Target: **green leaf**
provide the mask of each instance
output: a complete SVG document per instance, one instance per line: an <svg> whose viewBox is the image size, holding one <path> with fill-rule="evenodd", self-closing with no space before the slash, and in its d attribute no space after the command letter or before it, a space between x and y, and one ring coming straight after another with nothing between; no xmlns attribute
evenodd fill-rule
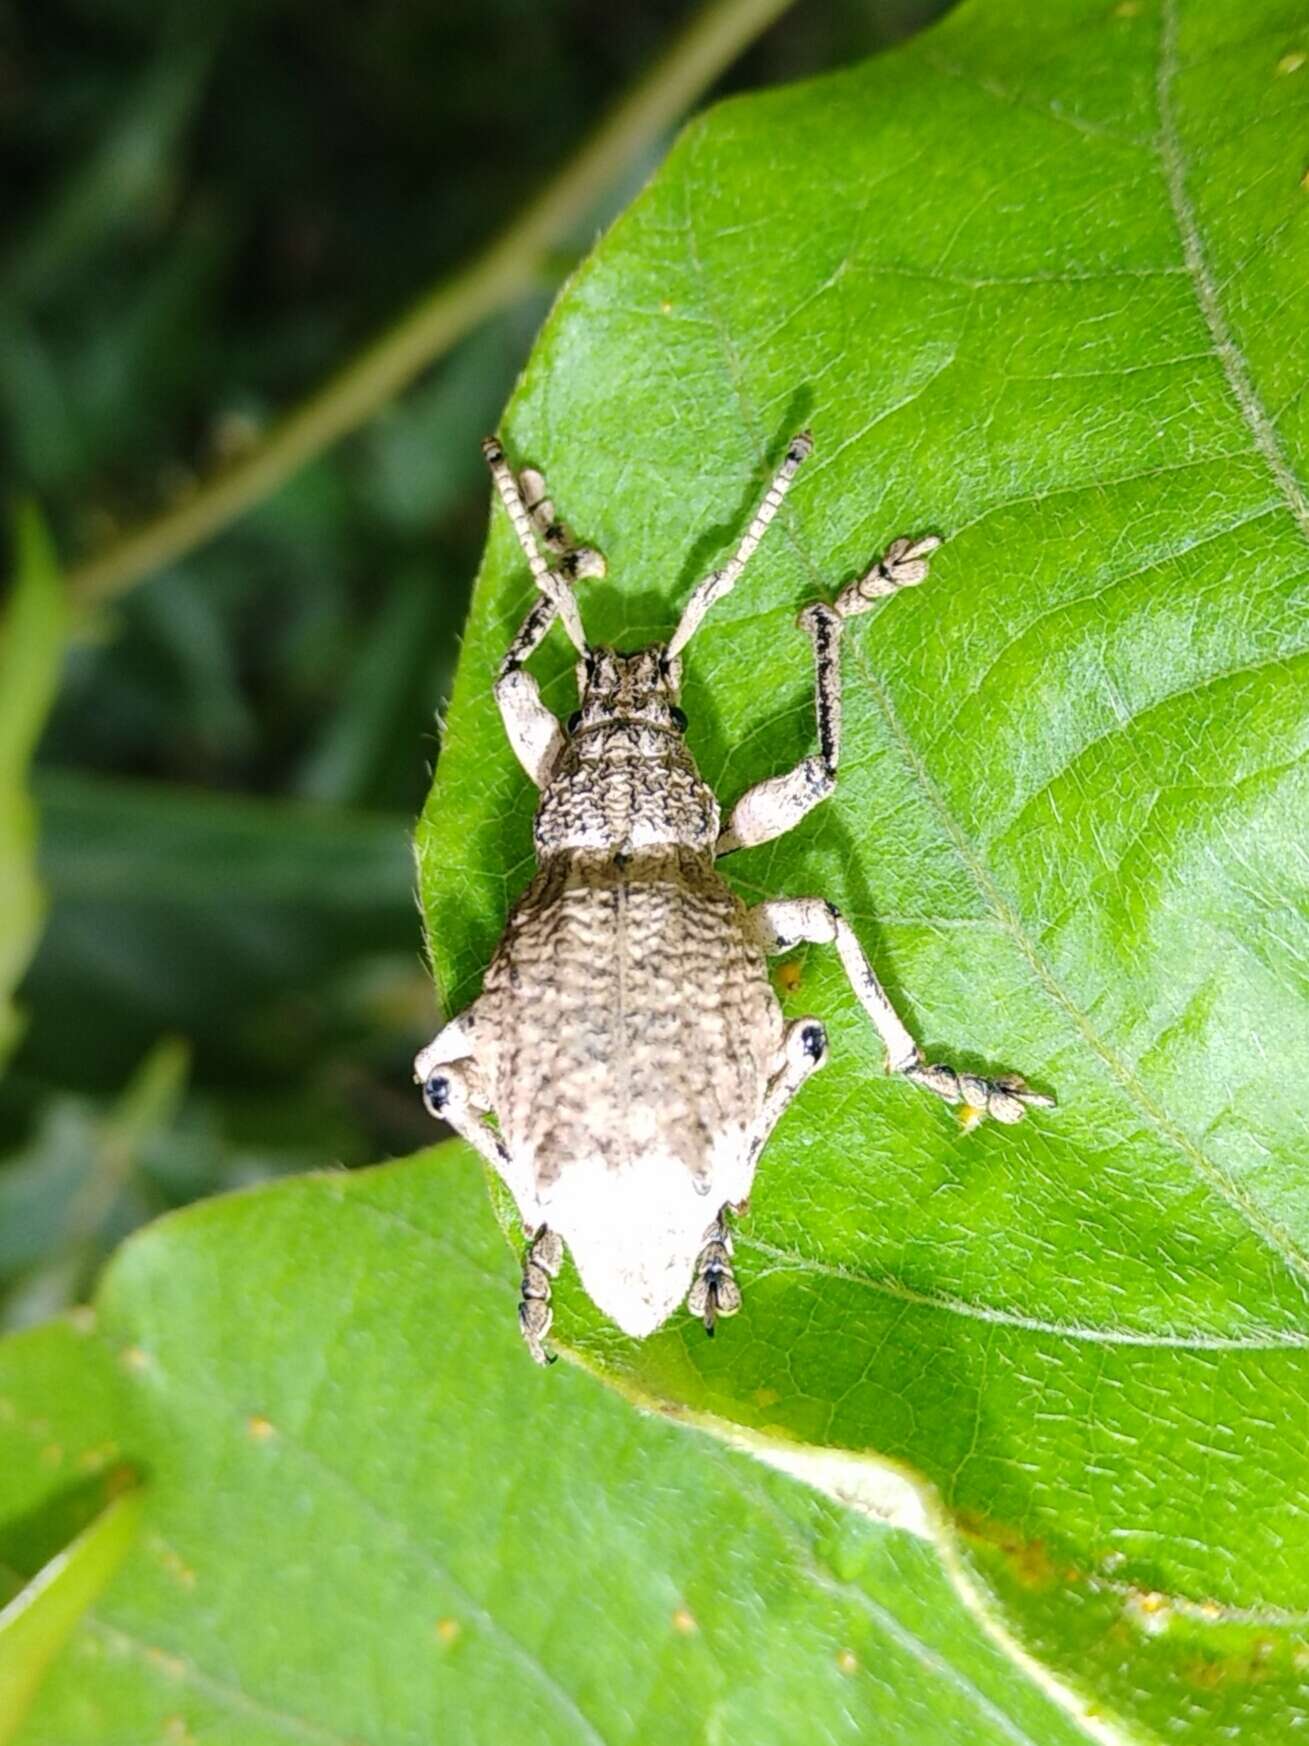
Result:
<svg viewBox="0 0 1309 1746"><path fill-rule="evenodd" d="M166 1037L152 1050L108 1112L94 1116L79 1099L54 1097L41 1110L38 1126L28 1145L0 1168L0 1328L9 1329L50 1317L82 1298L106 1253L126 1234L150 1215L149 1196L143 1192L142 1167L151 1150L176 1141L171 1132L181 1103L190 1062L186 1044Z"/></svg>
<svg viewBox="0 0 1309 1746"><path fill-rule="evenodd" d="M66 610L52 544L35 509L25 506L14 518L14 580L0 625L0 1066L7 1058L19 1034L20 1019L12 997L32 955L44 919L45 905L35 872L36 818L27 790L28 765L55 693L64 648Z"/></svg>
<svg viewBox="0 0 1309 1746"><path fill-rule="evenodd" d="M0 1746L15 1739L39 1689L42 1677L88 1608L94 1602L127 1553L136 1534L140 1513L140 1492L114 1500L69 1546L54 1557L0 1613Z"/></svg>
<svg viewBox="0 0 1309 1746"><path fill-rule="evenodd" d="M163 784L118 783L45 770L36 784L43 817L42 869L56 906L30 981L34 1021L23 1059L58 1082L71 1055L103 1086L118 1086L164 1030L187 1035L212 1069L224 1067L248 1086L279 1071L296 1074L362 1024L379 1029L376 1010L360 1015L358 1000L336 986L350 968L381 966L403 1014L407 987L421 975L413 940L412 861L401 816L203 793ZM112 1035L105 1035L104 1013L113 1013Z"/></svg>
<svg viewBox="0 0 1309 1746"><path fill-rule="evenodd" d="M42 209L36 224L11 252L4 266L8 296L33 300L48 292L64 273L90 260L126 222L141 223L141 214L166 194L182 136L193 115L217 45L212 24L196 27L193 19L185 38L175 35L125 94L118 113L110 119L104 133Z"/></svg>
<svg viewBox="0 0 1309 1746"><path fill-rule="evenodd" d="M18 1740L25 1746L167 1739L247 1746L286 1741L600 1743L880 1741L889 1746L1072 1746L1081 1733L1011 1666L962 1609L921 1540L857 1516L695 1433L634 1414L598 1383L563 1366L542 1375L526 1360L515 1324L516 1276L467 1155L452 1147L391 1168L311 1179L211 1202L159 1223L120 1252L91 1315L0 1342L0 1562L20 1570L41 1557L40 1532L65 1531L70 1477L149 1473L141 1535L113 1587L76 1632Z"/></svg>
<svg viewBox="0 0 1309 1746"><path fill-rule="evenodd" d="M668 635L692 584L728 552L792 430L811 425L818 448L750 569L687 651L689 742L724 804L814 747L808 652L794 615L862 571L893 535L935 528L947 538L928 583L851 626L845 657L846 734L839 792L785 840L732 858L727 876L745 898L818 893L841 904L923 1045L962 1066L1020 1069L1061 1103L1018 1128L962 1133L947 1109L883 1075L879 1048L828 951L808 951L786 1011L824 1016L834 1052L767 1147L738 1246L745 1311L712 1345L683 1319L642 1345L620 1339L564 1280L560 1342L639 1398L843 1456L852 1470L888 1460L925 1482L951 1558L1028 1649L1144 1738L1284 1740L1304 1720L1309 1554L1304 1406L1309 1377L1309 1205L1302 1079L1309 1054L1309 912L1303 848L1308 799L1309 198L1302 178L1309 44L1303 7L1270 0L1068 0L1059 6L973 2L904 50L833 77L725 105L688 130L653 183L580 270L547 323L502 428L512 457L544 467L561 514L610 561L582 605L592 637L629 646ZM530 594L520 553L497 512L462 655L440 768L418 841L428 931L445 1006L468 1003L531 864L532 794L505 745L489 686ZM552 706L571 709L570 655L557 633L537 662Z"/></svg>

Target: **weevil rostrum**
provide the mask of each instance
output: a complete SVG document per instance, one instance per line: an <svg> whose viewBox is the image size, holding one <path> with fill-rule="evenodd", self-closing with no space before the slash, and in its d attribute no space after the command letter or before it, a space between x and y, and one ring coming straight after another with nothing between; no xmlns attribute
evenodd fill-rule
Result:
<svg viewBox="0 0 1309 1746"><path fill-rule="evenodd" d="M720 857L781 836L835 790L841 741L840 646L845 621L926 577L937 537L900 538L834 601L806 606L798 621L813 643L818 752L745 792L720 828L720 807L689 754L679 700L682 652L711 608L734 587L814 445L808 431L794 438L731 559L695 587L669 642L628 653L588 645L573 584L606 569L598 552L573 544L535 470L512 473L497 438L483 444L491 472L538 593L502 662L493 688L511 747L540 791L534 833L538 871L511 913L477 999L416 1056L415 1073L430 1113L445 1120L498 1171L517 1203L527 1237L519 1321L533 1358L545 1363L553 1280L568 1246L590 1298L630 1336L653 1333L683 1300L708 1331L741 1307L728 1216L744 1206L766 1139L801 1086L827 1060L827 1034L817 1017L784 1022L765 960L802 942L832 944L886 1051L888 1069L977 1119L1017 1123L1028 1107L1053 1105L1014 1074L988 1079L925 1060L840 911L820 896L778 899L748 909L717 872ZM562 728L524 666L558 618L576 650L579 706Z"/></svg>

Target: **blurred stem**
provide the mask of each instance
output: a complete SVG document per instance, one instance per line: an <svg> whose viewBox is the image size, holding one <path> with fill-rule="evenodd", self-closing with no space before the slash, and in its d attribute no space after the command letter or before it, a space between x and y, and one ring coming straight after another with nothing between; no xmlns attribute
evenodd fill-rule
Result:
<svg viewBox="0 0 1309 1746"><path fill-rule="evenodd" d="M141 526L68 572L68 588L77 605L94 605L123 594L157 568L182 556L264 499L308 461L372 415L469 330L531 289L552 251L646 147L647 148L793 0L707 0L683 32L520 215L478 255L418 301L410 311L278 423L254 448L209 479L186 501Z"/></svg>

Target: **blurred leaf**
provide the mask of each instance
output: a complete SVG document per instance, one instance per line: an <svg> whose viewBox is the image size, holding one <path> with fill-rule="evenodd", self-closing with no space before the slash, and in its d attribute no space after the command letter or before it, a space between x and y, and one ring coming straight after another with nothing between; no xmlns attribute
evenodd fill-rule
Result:
<svg viewBox="0 0 1309 1746"><path fill-rule="evenodd" d="M361 433L362 464L369 500L391 524L420 532L433 526L471 496L481 497L484 469L477 443L490 428L513 383L519 358L518 334L524 312L520 310L488 322L462 342L427 381L410 390ZM538 325L546 312L543 303L535 312Z"/></svg>
<svg viewBox="0 0 1309 1746"><path fill-rule="evenodd" d="M861 572L892 535L935 527L948 537L927 587L890 602L847 636L844 764L838 794L787 838L727 863L744 898L819 893L843 905L924 1046L964 1066L1016 1067L1061 1096L1057 1113L964 1136L949 1109L882 1075L881 1051L829 952L807 953L786 1009L829 1020L834 1057L769 1144L738 1244L744 1314L711 1344L684 1317L644 1344L623 1340L566 1283L558 1325L563 1344L639 1398L810 1445L856 1473L889 1458L928 1482L960 1560L1029 1649L1141 1739L1284 1741L1306 1724L1309 1641L1309 1204L1302 1063L1309 1060L1309 898L1306 893L1309 208L1303 184L1305 10L1281 1L966 5L906 50L832 78L726 105L690 129L647 191L573 280L544 331L503 427L512 456L544 467L562 515L608 554L610 581L588 587L584 612L595 640L629 646L668 634L691 585L729 550L792 430L811 423L818 449L737 593L713 614L687 654L690 743L724 803L813 748L811 677L796 610ZM438 777L418 841L436 973L452 1011L469 1001L531 863L532 796L503 739L490 680L529 598L522 556L497 513L459 670ZM572 709L571 654L556 634L539 664L560 713Z"/></svg>
<svg viewBox="0 0 1309 1746"><path fill-rule="evenodd" d="M95 1601L127 1553L135 1537L141 1512L140 1492L127 1494L108 1505L98 1518L61 1552L0 1612L0 1746L16 1740L48 1668L89 1607Z"/></svg>
<svg viewBox="0 0 1309 1746"><path fill-rule="evenodd" d="M80 465L83 458L78 436L76 414L49 345L26 313L0 301L0 409L16 466L32 488L44 490Z"/></svg>
<svg viewBox="0 0 1309 1746"><path fill-rule="evenodd" d="M45 203L29 234L18 243L4 263L3 282L7 295L31 301L42 296L59 277L84 264L127 220L137 221L164 190L174 172L178 142L195 109L216 48L215 34L201 12L190 12L185 40L170 35L158 56L123 96L120 110L56 194Z"/></svg>
<svg viewBox="0 0 1309 1746"><path fill-rule="evenodd" d="M12 995L26 968L40 931L46 908L35 872L36 818L27 790L28 766L55 692L64 645L66 613L53 547L34 507L20 509L14 520L14 578L0 627L0 1067L8 1059L21 1025Z"/></svg>
<svg viewBox="0 0 1309 1746"><path fill-rule="evenodd" d="M41 1519L73 1475L128 1462L150 1475L142 1533L118 1579L52 1671L20 1743L77 1746L173 1737L236 1746L326 1738L400 1746L419 1740L660 1746L747 1739L762 1746L878 1741L880 1746L1068 1746L1084 1736L1005 1659L961 1606L920 1540L856 1516L696 1434L636 1414L584 1375L533 1370L514 1327L515 1278L468 1158L453 1147L389 1169L298 1182L213 1203L163 1222L127 1247L104 1282L93 1328L54 1325L0 1344L0 1521ZM11 1564L31 1549L0 1526L0 1555Z"/></svg>
<svg viewBox="0 0 1309 1746"><path fill-rule="evenodd" d="M298 792L315 801L341 806L358 805L377 789L396 738L397 719L407 729L412 719L413 695L417 681L427 682L431 666L431 648L447 609L428 567L414 567L395 579L362 647L355 650L337 706L300 774Z"/></svg>
<svg viewBox="0 0 1309 1746"><path fill-rule="evenodd" d="M85 1294L100 1260L155 1209L139 1173L145 1153L171 1131L180 1107L189 1064L189 1051L178 1039L164 1039L152 1050L108 1113L94 1112L83 1099L53 1098L42 1109L37 1130L28 1146L0 1168L0 1326L10 1328L31 1324L60 1312Z"/></svg>
<svg viewBox="0 0 1309 1746"><path fill-rule="evenodd" d="M162 1033L190 1039L210 1076L228 1072L250 1087L281 1074L306 1072L323 1052L376 1022L378 1011L331 997L344 965L385 955L400 978L419 978L411 865L403 820L385 816L107 782L48 772L38 782L45 827L41 866L55 901L51 925L28 981L34 1017L22 1059L27 1070L66 1084L68 1063L77 1062L81 1084L103 1087L119 1084ZM114 1013L113 1033L105 1035L104 1013Z"/></svg>

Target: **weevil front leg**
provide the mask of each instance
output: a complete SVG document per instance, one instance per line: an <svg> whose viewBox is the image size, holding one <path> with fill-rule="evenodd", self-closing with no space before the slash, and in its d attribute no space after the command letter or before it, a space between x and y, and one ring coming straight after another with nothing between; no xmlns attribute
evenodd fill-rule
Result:
<svg viewBox="0 0 1309 1746"><path fill-rule="evenodd" d="M502 661L493 689L507 737L521 764L538 788L544 784L565 741L557 717L543 704L536 679L525 670L525 664L544 639L558 614L562 614L568 633L580 651L586 645L570 584L587 577L600 577L606 572L603 556L593 548L574 545L565 525L557 518L542 475L530 468L513 478L497 439L488 439L483 446L495 481L540 592L529 610ZM557 566L549 567L538 548L537 540L558 558Z"/></svg>
<svg viewBox="0 0 1309 1746"><path fill-rule="evenodd" d="M760 943L767 954L782 952L802 942L834 944L856 996L876 1028L886 1049L888 1069L952 1104L961 1104L978 1119L987 1115L1005 1124L1022 1120L1027 1107L1054 1107L1054 1098L1031 1090L1018 1075L1004 1075L993 1079L957 1071L948 1065L927 1062L887 995L847 921L833 904L819 898L771 900L749 912Z"/></svg>
<svg viewBox="0 0 1309 1746"><path fill-rule="evenodd" d="M747 1140L747 1153L752 1163L757 1160L776 1124L805 1081L827 1060L827 1041L824 1026L813 1017L794 1020L786 1029L779 1065L768 1083L762 1107ZM712 1337L716 1319L735 1314L741 1305L741 1294L732 1269L732 1239L725 1206L707 1231L686 1305L691 1314L704 1322L707 1333Z"/></svg>
<svg viewBox="0 0 1309 1746"><path fill-rule="evenodd" d="M915 541L902 537L892 542L883 556L860 578L842 591L834 607L818 602L802 611L797 624L812 638L815 664L815 703L819 750L789 771L756 784L736 804L715 848L718 855L770 841L793 828L835 789L841 742L840 642L846 618L869 610L876 600L926 579L930 554L940 542L930 534Z"/></svg>
<svg viewBox="0 0 1309 1746"><path fill-rule="evenodd" d="M556 569L569 583L575 583L587 578L603 578L607 567L603 554L594 548L576 543L565 523L558 518L543 475L538 470L527 468L518 474L519 489L537 538L557 558Z"/></svg>

